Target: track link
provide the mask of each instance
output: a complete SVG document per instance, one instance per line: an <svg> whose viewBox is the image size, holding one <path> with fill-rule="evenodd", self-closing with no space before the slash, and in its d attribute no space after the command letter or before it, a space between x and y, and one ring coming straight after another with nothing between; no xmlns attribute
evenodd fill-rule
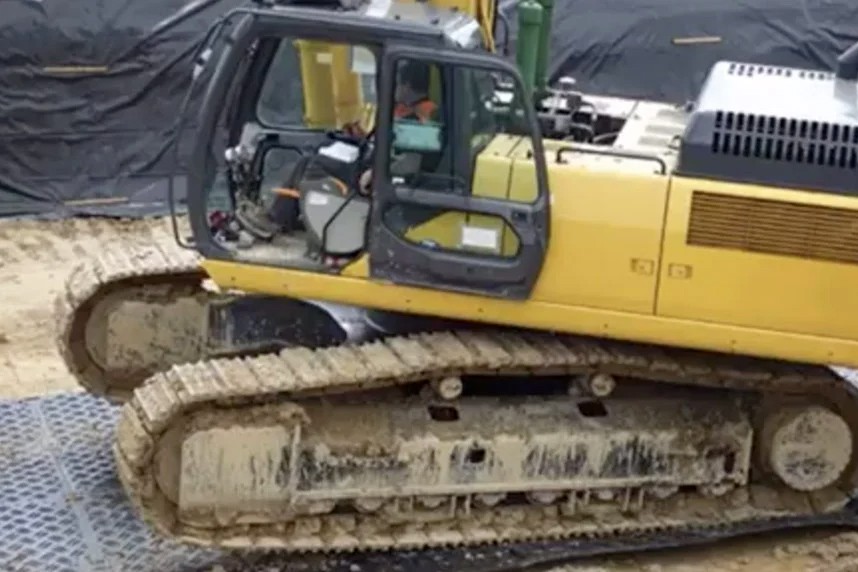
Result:
<svg viewBox="0 0 858 572"><path fill-rule="evenodd" d="M267 416L269 424L288 424L301 415L301 401L316 396L366 392L455 376L608 374L658 382L753 391L771 395L824 396L855 428L855 400L843 381L827 368L806 366L570 336L504 330L428 333L323 349L290 348L274 354L250 358L217 359L194 364L177 365L149 379L122 409L114 450L121 482L143 518L161 533L194 544L235 548L282 549L297 552L329 552L426 548L558 539L607 540L653 535L657 538L703 531L726 537L731 530L776 527L778 522L812 521L841 513L855 484L854 456L840 484L808 495L779 484L754 484L716 498L707 498L696 492L681 492L663 501L652 501L633 516L618 511L588 519L568 514L561 505L525 504L477 508L466 503L451 503L450 519L401 522L381 512L350 511L299 517L271 523L249 523L236 514L214 515L211 520L182 521L177 506L159 486L158 459L181 459L181 441L170 431L195 418L225 419L226 428Z"/></svg>
<svg viewBox="0 0 858 572"><path fill-rule="evenodd" d="M203 356L202 309L208 300L219 295L203 289L204 273L198 264L199 256L172 243L143 245L130 243L109 246L92 259L79 264L70 274L63 289L55 300L56 342L60 355L80 385L90 393L104 397L113 402L123 402L129 398L132 390L157 371L164 370L168 364L193 361ZM118 325L108 313L119 304L136 303L141 307ZM104 320L93 319L97 312L104 312ZM187 311L181 312L183 303Z"/></svg>

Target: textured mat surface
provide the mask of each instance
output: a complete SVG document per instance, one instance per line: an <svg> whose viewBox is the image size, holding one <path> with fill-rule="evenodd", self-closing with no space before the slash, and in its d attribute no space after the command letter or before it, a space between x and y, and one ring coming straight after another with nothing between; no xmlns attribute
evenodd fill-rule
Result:
<svg viewBox="0 0 858 572"><path fill-rule="evenodd" d="M199 570L209 568L223 558L218 552L190 549L155 538L134 516L114 475L110 444L118 409L101 400L80 394L66 394L37 399L0 402L0 523L0 570L12 572L90 572Z"/></svg>

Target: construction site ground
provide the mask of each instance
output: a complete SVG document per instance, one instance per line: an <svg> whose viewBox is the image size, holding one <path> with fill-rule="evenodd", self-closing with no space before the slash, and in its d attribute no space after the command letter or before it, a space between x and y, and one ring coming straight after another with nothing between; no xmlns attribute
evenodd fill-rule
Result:
<svg viewBox="0 0 858 572"><path fill-rule="evenodd" d="M113 241L173 241L169 219L122 221L99 219L78 219L55 221L0 220L0 466L0 572L73 571L170 571L231 572L294 570L466 570L487 565L489 560L501 564L516 556L499 548L446 554L438 552L367 558L343 556L331 559L266 556L249 560L210 551L193 550L155 538L134 517L113 474L109 447L117 408L81 393L55 351L52 301L74 263ZM641 572L781 571L858 572L858 531L823 531L777 534L723 541L698 547L584 560L550 569L554 572L636 571Z"/></svg>

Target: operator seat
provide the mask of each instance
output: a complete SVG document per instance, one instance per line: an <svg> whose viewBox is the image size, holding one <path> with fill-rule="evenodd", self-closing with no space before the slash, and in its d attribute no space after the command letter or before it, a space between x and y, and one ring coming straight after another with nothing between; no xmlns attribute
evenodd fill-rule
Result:
<svg viewBox="0 0 858 572"><path fill-rule="evenodd" d="M352 257L364 250L367 220L370 213L371 201L332 176L325 176L320 178L306 179L299 185L301 215L307 232L308 247L322 254L335 257Z"/></svg>

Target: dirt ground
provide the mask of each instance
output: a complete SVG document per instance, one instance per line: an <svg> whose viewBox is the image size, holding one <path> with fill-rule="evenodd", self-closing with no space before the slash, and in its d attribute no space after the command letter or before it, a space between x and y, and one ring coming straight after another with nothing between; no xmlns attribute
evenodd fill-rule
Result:
<svg viewBox="0 0 858 572"><path fill-rule="evenodd" d="M137 221L113 221L93 219L48 222L0 220L0 358L0 399L19 398L78 389L62 363L55 348L52 303L70 269L80 260L98 249L100 245L119 239L140 241L173 240L168 219ZM676 550L611 559L603 559L556 568L553 572L710 572L714 571L747 572L803 571L836 572L858 571L858 533L817 531L813 533L767 536L719 543L702 548Z"/></svg>
<svg viewBox="0 0 858 572"><path fill-rule="evenodd" d="M96 252L100 246L119 240L160 241L173 239L169 218L123 221L100 219L82 219L55 221L23 221L0 220L0 347L0 398L29 396L77 389L74 381L68 374L58 355L54 340L53 301L70 271L79 261Z"/></svg>

